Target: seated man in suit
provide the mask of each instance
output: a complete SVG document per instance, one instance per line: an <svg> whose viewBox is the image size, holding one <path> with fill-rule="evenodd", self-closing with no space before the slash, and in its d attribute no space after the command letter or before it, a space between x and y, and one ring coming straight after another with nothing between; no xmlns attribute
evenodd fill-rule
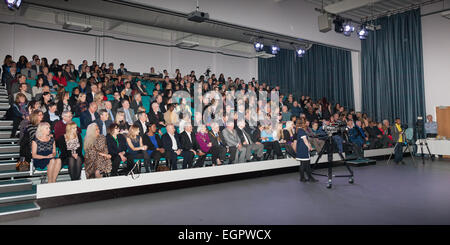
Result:
<svg viewBox="0 0 450 245"><path fill-rule="evenodd" d="M211 124L211 131L208 132L208 135L213 148L217 148L218 153L219 151L218 157L221 162L224 162L226 155L226 154L228 150L220 135L220 129L219 124L218 124L214 122L214 123Z"/></svg>
<svg viewBox="0 0 450 245"><path fill-rule="evenodd" d="M86 94L86 101L89 103L93 102L96 94L97 94L98 88L98 87L94 82L90 87L90 92L89 90Z"/></svg>
<svg viewBox="0 0 450 245"><path fill-rule="evenodd" d="M99 112L99 119L98 119L95 121L97 124L101 134L105 136L107 135L108 127L113 123L112 121L108 119L108 114L106 110L105 109L101 109Z"/></svg>
<svg viewBox="0 0 450 245"><path fill-rule="evenodd" d="M250 161L250 158L252 154L252 151L255 151L256 155L255 161L261 161L263 156L264 145L260 142L254 142L251 137L251 135L244 130L245 126L245 121L239 121L238 123L238 127L236 130L244 147L246 148L246 161Z"/></svg>
<svg viewBox="0 0 450 245"><path fill-rule="evenodd" d="M148 125L147 127L148 122L148 118L146 113L144 112L146 111L142 111L137 114L138 118L139 119L135 121L134 125L138 126L140 131L140 136L143 137L144 137L148 129Z"/></svg>
<svg viewBox="0 0 450 245"><path fill-rule="evenodd" d="M104 101L103 103L108 114L108 120L111 120L113 122L115 121L115 117L116 111L111 110L113 109L111 101Z"/></svg>
<svg viewBox="0 0 450 245"><path fill-rule="evenodd" d="M177 134L176 133L175 128L173 124L168 124L166 127L167 133L162 136L162 139L163 147L167 153L169 157L169 162L171 170L177 170L177 156L181 155L182 151L181 147L181 143Z"/></svg>
<svg viewBox="0 0 450 245"><path fill-rule="evenodd" d="M239 136L237 132L234 128L234 122L229 121L228 123L227 121L226 127L222 132L223 138L230 151L230 163L232 163L236 158L238 159L237 163L244 163L246 160L246 147L244 147Z"/></svg>
<svg viewBox="0 0 450 245"><path fill-rule="evenodd" d="M205 154L199 148L198 141L197 143L195 135L193 132L193 126L189 123L184 125L184 130L180 135L180 139L181 147L183 150L182 154L183 158L183 169L190 168L192 168L192 163L195 156L195 155L204 156Z"/></svg>
<svg viewBox="0 0 450 245"><path fill-rule="evenodd" d="M34 79L36 78L37 74L36 70L32 69L32 65L31 62L29 62L26 64L26 68L25 68L20 71L22 75L25 75L27 79L35 80Z"/></svg>
<svg viewBox="0 0 450 245"><path fill-rule="evenodd" d="M117 111L123 111L125 114L125 120L129 125L133 125L135 120L135 116L134 111L130 108L130 104L128 100L124 99L123 101L122 99L122 108L121 108Z"/></svg>
<svg viewBox="0 0 450 245"><path fill-rule="evenodd" d="M81 130L82 129L87 129L88 125L89 125L94 122L100 117L98 113L97 112L98 105L94 102L93 102L89 104L89 108L81 114L80 119Z"/></svg>
<svg viewBox="0 0 450 245"><path fill-rule="evenodd" d="M49 105L49 107L48 111L44 113L44 116L43 121L48 122L50 125L52 129L56 123L56 122L60 120L60 117L58 116L57 109L57 105L53 102L52 101Z"/></svg>

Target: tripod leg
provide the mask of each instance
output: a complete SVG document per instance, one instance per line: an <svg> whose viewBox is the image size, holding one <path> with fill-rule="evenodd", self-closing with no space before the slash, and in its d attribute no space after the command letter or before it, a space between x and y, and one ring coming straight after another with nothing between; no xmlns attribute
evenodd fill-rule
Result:
<svg viewBox="0 0 450 245"><path fill-rule="evenodd" d="M425 140L425 144L429 154L432 161L434 161L434 155L432 155L428 146L428 144Z"/></svg>
<svg viewBox="0 0 450 245"><path fill-rule="evenodd" d="M423 166L425 163L425 159L423 149L423 144L424 143L420 142L421 152L422 162Z"/></svg>

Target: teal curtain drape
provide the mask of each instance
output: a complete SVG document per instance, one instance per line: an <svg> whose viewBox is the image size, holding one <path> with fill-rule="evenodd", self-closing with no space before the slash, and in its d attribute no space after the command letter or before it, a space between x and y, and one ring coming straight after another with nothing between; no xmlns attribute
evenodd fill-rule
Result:
<svg viewBox="0 0 450 245"><path fill-rule="evenodd" d="M376 20L376 25L381 25L381 29L370 33L367 39L362 41L362 105L363 111L368 113L368 115L378 121L386 119L392 122L395 117L401 118L404 123L408 123L410 127L412 127L418 115L423 116L425 111L424 90L424 77L423 66L421 21L420 10L417 9Z"/></svg>
<svg viewBox="0 0 450 245"><path fill-rule="evenodd" d="M259 58L258 63L258 77L260 82L265 82L272 86L279 85L281 92L286 94L293 93L297 98L303 95L307 95L316 100L325 97L330 101L334 103L339 103L347 108L354 109L354 98L351 53L352 52L318 45L313 45L302 58L297 57L294 50L281 49L279 53L275 57L267 59Z"/></svg>

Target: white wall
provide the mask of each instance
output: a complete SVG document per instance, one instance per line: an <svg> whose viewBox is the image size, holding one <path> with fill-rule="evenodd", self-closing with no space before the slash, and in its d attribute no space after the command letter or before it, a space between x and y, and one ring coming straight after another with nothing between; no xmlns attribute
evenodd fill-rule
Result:
<svg viewBox="0 0 450 245"><path fill-rule="evenodd" d="M346 37L344 35L335 33L334 30L327 33L320 33L318 27L318 17L320 13L314 10L317 6L302 0L287 0L276 2L272 0L199 0L200 10L209 13L211 19L248 27L284 35L345 48L359 51L361 47L360 41L356 36ZM185 13L189 13L195 10L196 0L128 0L134 2Z"/></svg>
<svg viewBox="0 0 450 245"><path fill-rule="evenodd" d="M116 69L122 61L128 70L141 73L149 72L151 66L155 67L156 71L162 71L166 69L172 74L178 67L184 75L192 70L199 74L203 74L208 66L217 76L222 73L227 76L244 78L247 82L253 77L257 77L257 58L246 58L248 54L231 53L242 57L229 56L212 52L206 52L149 44L147 43L155 43L169 44L163 42L141 38L105 33L105 34L124 39L140 41L145 43L122 40L106 37L89 36L58 31L57 27L40 25L54 30L37 29L21 25L0 24L0 30L2 34L2 42L0 42L0 52L1 58L10 53L16 61L20 55L25 55L29 60L34 53L47 58L50 63L53 58L58 58L63 64L70 58L74 64L79 65L85 58L90 64L94 59L98 62L114 62ZM103 34L92 31L90 33L97 35Z"/></svg>
<svg viewBox="0 0 450 245"><path fill-rule="evenodd" d="M422 17L423 49L424 72L425 86L425 91L426 113L433 115L436 119L436 106L450 106L450 98L449 94L450 88L450 20L442 17L440 14L431 15Z"/></svg>

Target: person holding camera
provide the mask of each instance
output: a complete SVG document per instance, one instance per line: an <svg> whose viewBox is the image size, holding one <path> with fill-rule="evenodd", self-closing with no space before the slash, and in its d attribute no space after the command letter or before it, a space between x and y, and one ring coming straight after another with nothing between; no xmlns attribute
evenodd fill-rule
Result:
<svg viewBox="0 0 450 245"><path fill-rule="evenodd" d="M403 146L405 141L402 127L400 118L396 118L395 120L395 124L393 125L391 129L393 140L396 144L394 150L394 160L396 164L400 163L405 164L403 160Z"/></svg>
<svg viewBox="0 0 450 245"><path fill-rule="evenodd" d="M300 162L299 170L300 176L300 182L306 182L305 176L305 172L308 177L308 181L313 182L318 182L312 175L311 165L310 158L310 151L312 151L312 147L309 142L307 136L306 132L307 124L305 119L300 119L300 122L298 123L299 129L298 127L297 135L296 160Z"/></svg>

